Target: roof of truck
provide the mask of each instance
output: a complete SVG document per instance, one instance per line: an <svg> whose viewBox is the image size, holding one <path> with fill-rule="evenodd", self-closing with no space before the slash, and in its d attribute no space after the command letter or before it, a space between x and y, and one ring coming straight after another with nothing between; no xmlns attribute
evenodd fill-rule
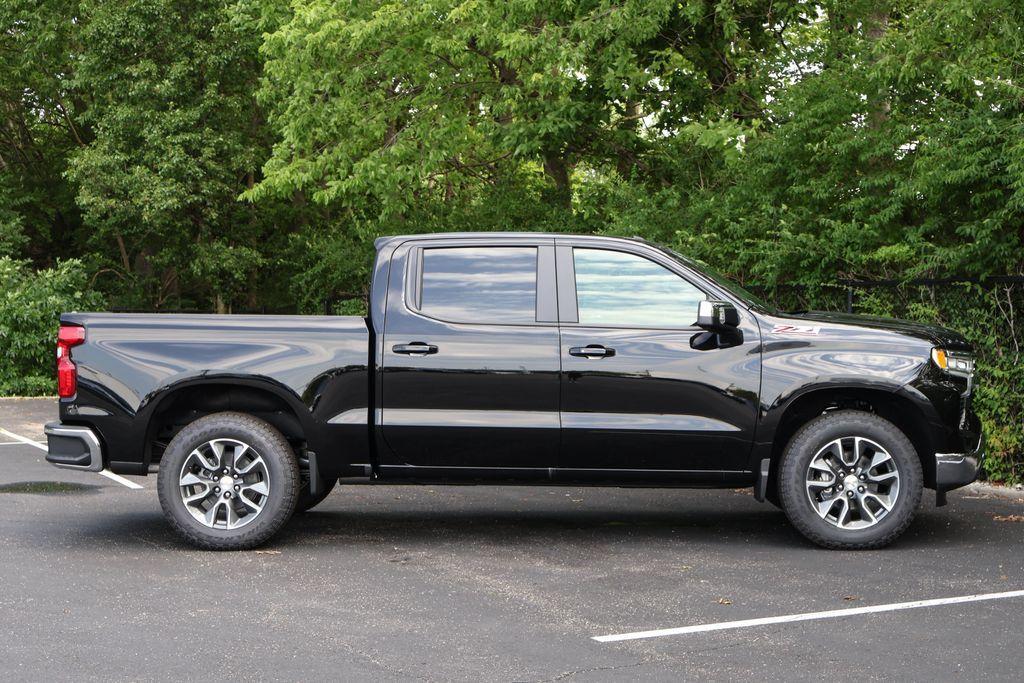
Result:
<svg viewBox="0 0 1024 683"><path fill-rule="evenodd" d="M554 238L590 239L597 240L618 239L651 244L645 239L638 237L628 237L609 235L589 235L562 233L519 231L513 232L460 232L409 234L379 237L374 242L375 248L379 250L386 245L395 242L400 242L412 239L420 240L443 239L467 239L480 238L519 239Z"/></svg>

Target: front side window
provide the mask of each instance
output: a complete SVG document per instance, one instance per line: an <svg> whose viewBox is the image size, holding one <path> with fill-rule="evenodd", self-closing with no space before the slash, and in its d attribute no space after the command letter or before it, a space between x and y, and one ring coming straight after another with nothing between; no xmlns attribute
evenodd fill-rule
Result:
<svg viewBox="0 0 1024 683"><path fill-rule="evenodd" d="M466 323L511 324L528 324L536 321L536 296L537 249L533 247L445 247L423 249L420 312L428 316L447 321Z"/></svg>
<svg viewBox="0 0 1024 683"><path fill-rule="evenodd" d="M579 323L583 325L629 327L691 327L696 322L698 303L706 298L703 292L665 267L638 255L615 251L596 249L573 248Z"/></svg>

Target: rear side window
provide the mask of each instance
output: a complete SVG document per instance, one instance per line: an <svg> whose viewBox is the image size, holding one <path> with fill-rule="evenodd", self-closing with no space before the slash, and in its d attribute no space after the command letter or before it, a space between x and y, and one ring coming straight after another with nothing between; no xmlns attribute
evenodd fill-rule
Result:
<svg viewBox="0 0 1024 683"><path fill-rule="evenodd" d="M666 268L641 256L609 250L575 248L573 252L579 321L581 325L666 328L671 327L691 327L696 321L699 301L707 298L703 292L687 281Z"/></svg>
<svg viewBox="0 0 1024 683"><path fill-rule="evenodd" d="M422 276L419 311L425 315L442 320L463 323L524 324L535 323L536 316L537 249L533 247L448 247L423 249Z"/></svg>

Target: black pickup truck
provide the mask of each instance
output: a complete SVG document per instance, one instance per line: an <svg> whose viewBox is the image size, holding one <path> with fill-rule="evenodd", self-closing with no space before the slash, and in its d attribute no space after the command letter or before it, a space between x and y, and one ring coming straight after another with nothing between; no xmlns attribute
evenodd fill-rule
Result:
<svg viewBox="0 0 1024 683"><path fill-rule="evenodd" d="M783 314L698 263L641 240L528 233L403 235L378 239L368 317L252 316L68 313L61 316L57 353L60 421L47 426L49 462L61 467L139 475L157 471L160 502L171 525L190 543L210 549L250 548L269 539L293 514L318 504L337 483L468 483L753 488L755 497L781 506L795 527L814 543L833 548L876 548L892 541L909 526L925 488L934 489L940 506L947 491L976 479L984 452L980 425L971 405L975 359L965 338L946 329L895 320L829 313Z"/></svg>

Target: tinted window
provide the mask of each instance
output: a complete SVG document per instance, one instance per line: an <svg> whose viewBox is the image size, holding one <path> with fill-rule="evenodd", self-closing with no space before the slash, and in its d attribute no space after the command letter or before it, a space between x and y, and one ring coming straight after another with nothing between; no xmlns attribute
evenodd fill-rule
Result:
<svg viewBox="0 0 1024 683"><path fill-rule="evenodd" d="M579 323L587 325L630 326L647 327L691 327L697 319L698 302L706 298L703 292L661 265L640 256L615 251L575 248L574 255Z"/></svg>
<svg viewBox="0 0 1024 683"><path fill-rule="evenodd" d="M512 324L531 323L535 321L536 283L536 247L459 247L424 249L421 302L420 311L426 315L448 321L474 323L499 323Z"/></svg>

